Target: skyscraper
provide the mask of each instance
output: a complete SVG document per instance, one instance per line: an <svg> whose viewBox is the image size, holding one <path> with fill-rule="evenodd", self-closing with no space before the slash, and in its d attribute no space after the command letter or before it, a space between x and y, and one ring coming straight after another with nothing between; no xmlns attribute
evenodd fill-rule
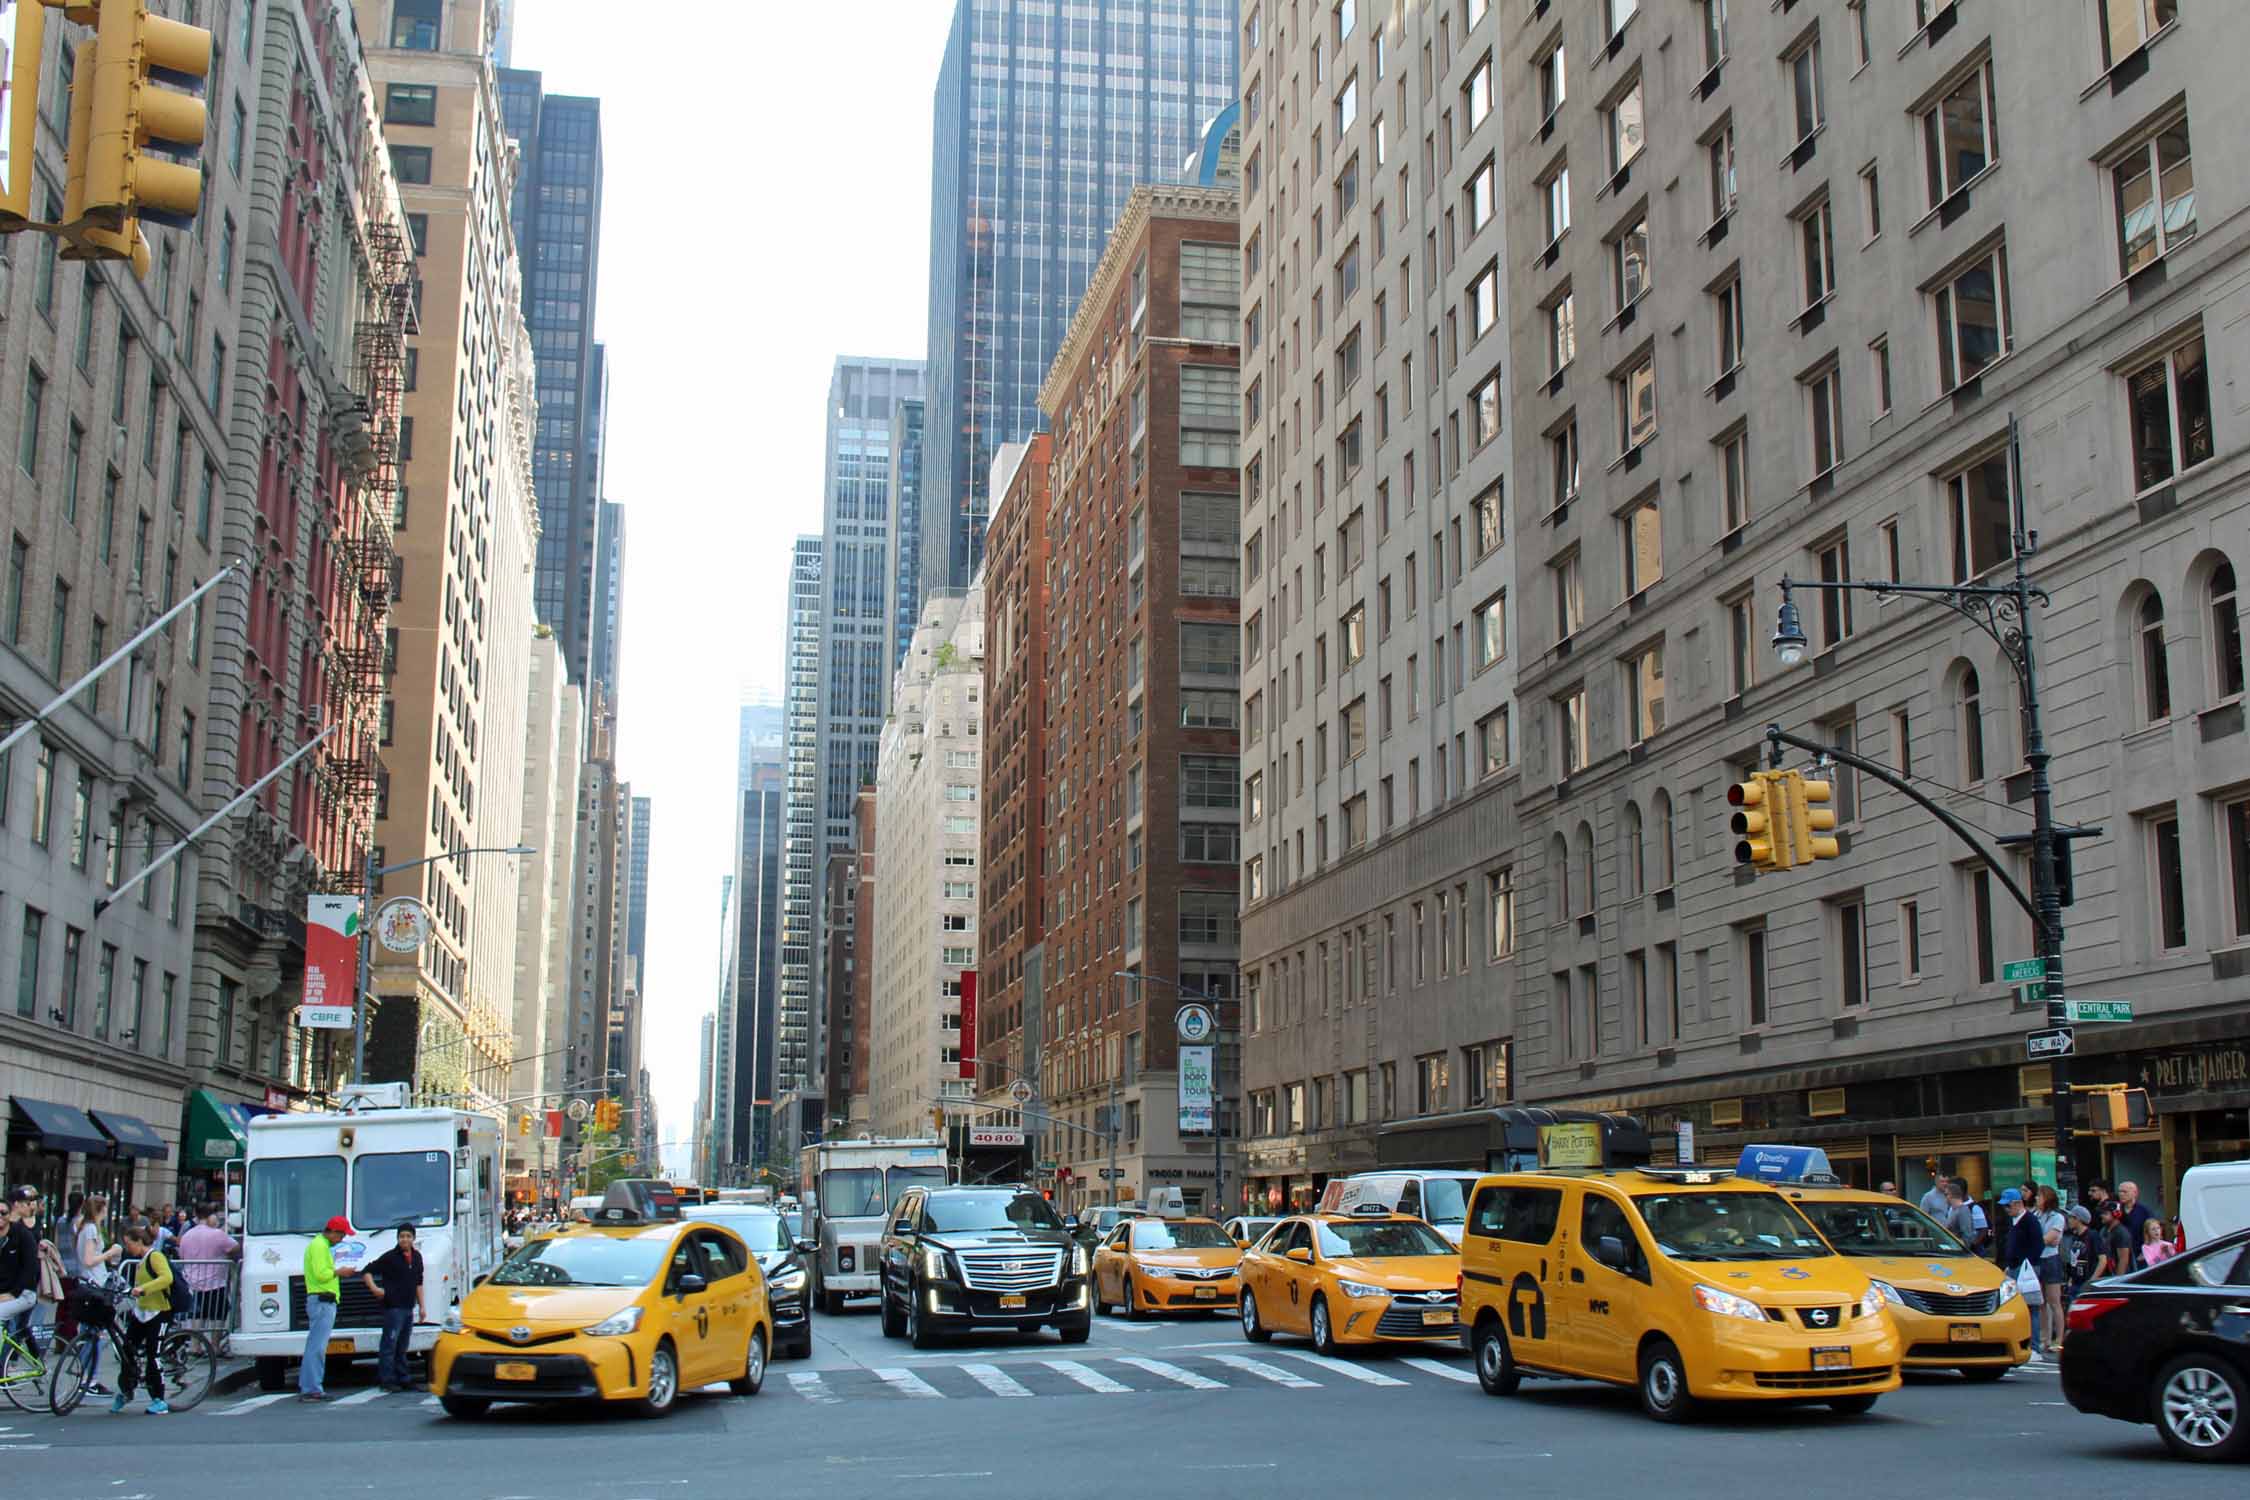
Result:
<svg viewBox="0 0 2250 1500"><path fill-rule="evenodd" d="M506 133L523 155L512 197L512 222L524 274L523 305L537 360L538 423L532 465L542 528L534 581L534 605L538 619L556 629L571 679L583 687L598 634L597 611L601 491L598 457L602 359L594 339L603 171L599 99L545 94L539 72L503 68L498 76Z"/></svg>
<svg viewBox="0 0 2250 1500"><path fill-rule="evenodd" d="M987 473L998 446L1038 431L1037 394L1132 186L1179 178L1207 123L1235 99L1237 87L1237 15L1234 0L1082 0L1066 9L1060 0L960 0L936 88L933 139L927 480L921 501L921 593L966 586L982 555Z"/></svg>
<svg viewBox="0 0 2250 1500"><path fill-rule="evenodd" d="M748 1097L754 1116L750 1161L763 1158L772 1101L809 1069L817 933L818 867L823 841L817 760L821 701L820 656L823 610L823 538L802 534L793 545L789 576L785 656L784 753L785 797L782 854L779 863L780 919L775 929L775 985L761 996L757 1017L763 1042L752 1059L755 1087Z"/></svg>
<svg viewBox="0 0 2250 1500"><path fill-rule="evenodd" d="M632 859L630 869L630 901L627 943L628 954L637 965L645 960L650 857L649 847L652 819L652 799L647 796L634 796L631 808Z"/></svg>
<svg viewBox="0 0 2250 1500"><path fill-rule="evenodd" d="M924 461L925 401L906 398L895 403L891 419L889 501L889 569L894 579L893 618L889 658L884 671L884 692L888 693L892 673L901 662L912 635L920 601L921 507Z"/></svg>

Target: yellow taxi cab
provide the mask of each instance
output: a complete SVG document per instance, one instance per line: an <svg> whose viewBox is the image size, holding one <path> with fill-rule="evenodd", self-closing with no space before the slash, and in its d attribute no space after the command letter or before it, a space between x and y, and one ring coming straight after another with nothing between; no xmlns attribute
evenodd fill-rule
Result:
<svg viewBox="0 0 2250 1500"><path fill-rule="evenodd" d="M465 1419L481 1415L496 1401L606 1400L631 1403L646 1416L670 1411L682 1391L725 1380L738 1395L758 1393L772 1348L772 1319L757 1259L733 1231L709 1224L681 1222L675 1201L637 1181L614 1183L590 1222L524 1244L476 1287L450 1317L431 1355L431 1386L448 1414Z"/></svg>
<svg viewBox="0 0 2250 1500"><path fill-rule="evenodd" d="M1098 1244L1092 1264L1095 1312L1106 1313L1112 1305L1121 1306L1128 1320L1140 1319L1155 1311L1193 1309L1233 1312L1238 1302L1242 1249L1215 1221L1205 1218L1143 1217L1119 1224Z"/></svg>
<svg viewBox="0 0 2250 1500"><path fill-rule="evenodd" d="M1902 1366L1909 1369L1953 1369L1970 1380L1994 1381L2031 1359L2031 1316L2014 1280L1916 1207L1899 1199L1844 1185L1782 1184L1781 1189L1838 1253L1857 1262L1884 1299L1903 1346Z"/></svg>
<svg viewBox="0 0 2250 1500"><path fill-rule="evenodd" d="M1686 1419L1703 1400L1818 1401L1846 1414L1863 1412L1900 1383L1900 1343L1883 1300L1859 1262L1838 1255L1782 1192L1724 1169L1619 1167L1488 1174L1474 1188L1461 1251L1463 1335L1487 1393L1509 1395L1525 1375L1592 1379L1635 1387L1645 1412L1663 1422Z"/></svg>
<svg viewBox="0 0 2250 1500"><path fill-rule="evenodd" d="M1239 1316L1244 1337L1261 1343L1276 1333L1306 1334L1319 1354L1335 1354L1341 1346L1400 1341L1452 1340L1456 1336L1461 1262L1453 1247L1425 1222L1374 1207L1349 1214L1311 1213L1284 1218L1242 1256Z"/></svg>

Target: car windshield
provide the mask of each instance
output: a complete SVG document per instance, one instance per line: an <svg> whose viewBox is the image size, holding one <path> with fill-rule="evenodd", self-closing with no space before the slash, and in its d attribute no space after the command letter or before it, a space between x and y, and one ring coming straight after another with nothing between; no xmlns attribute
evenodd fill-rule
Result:
<svg viewBox="0 0 2250 1500"><path fill-rule="evenodd" d="M1046 1199L1035 1194L1000 1191L932 1194L924 1201L928 1227L935 1232L967 1232L991 1230L1059 1230L1063 1226Z"/></svg>
<svg viewBox="0 0 2250 1500"><path fill-rule="evenodd" d="M1901 1202L1886 1203L1801 1201L1796 1205L1836 1251L1848 1256L1885 1256L1966 1255L1972 1252L1959 1239L1912 1205Z"/></svg>
<svg viewBox="0 0 2250 1500"><path fill-rule="evenodd" d="M566 1235L529 1242L511 1255L489 1279L494 1285L547 1286L635 1287L650 1283L662 1266L671 1243L665 1239L621 1239L598 1233Z"/></svg>
<svg viewBox="0 0 2250 1500"><path fill-rule="evenodd" d="M884 1197L882 1171L876 1168L833 1168L820 1173L819 1192L821 1212L825 1217L842 1219L879 1217L883 1214L887 1201Z"/></svg>
<svg viewBox="0 0 2250 1500"><path fill-rule="evenodd" d="M346 1164L340 1156L297 1158L269 1158L253 1162L249 1167L247 1231L250 1235L318 1233L330 1217L345 1212Z"/></svg>
<svg viewBox="0 0 2250 1500"><path fill-rule="evenodd" d="M1158 1219L1136 1223L1132 1229L1132 1247L1136 1250L1152 1251L1206 1249L1234 1249L1234 1243L1217 1225L1205 1223L1169 1223Z"/></svg>
<svg viewBox="0 0 2250 1500"><path fill-rule="evenodd" d="M1423 1218L1434 1225L1466 1224L1466 1189L1474 1185L1472 1181L1454 1178L1430 1178L1423 1181Z"/></svg>
<svg viewBox="0 0 2250 1500"><path fill-rule="evenodd" d="M427 1227L446 1225L451 1204L453 1174L450 1153L440 1150L426 1151L362 1155L353 1162L351 1218L356 1225L373 1228L395 1227L406 1224Z"/></svg>
<svg viewBox="0 0 2250 1500"><path fill-rule="evenodd" d="M691 1216L699 1221L718 1225L736 1233L753 1253L762 1254L784 1251L791 1247L791 1241L784 1236L782 1216L772 1211L750 1210L729 1212L722 1209L707 1208Z"/></svg>
<svg viewBox="0 0 2250 1500"><path fill-rule="evenodd" d="M1400 1220L1382 1220L1365 1222L1315 1223L1320 1252L1324 1257L1365 1259L1451 1255L1453 1247L1424 1224Z"/></svg>
<svg viewBox="0 0 2250 1500"><path fill-rule="evenodd" d="M1663 1255L1682 1261L1735 1261L1821 1257L1834 1253L1795 1209L1777 1194L1768 1191L1671 1193L1636 1196L1634 1202Z"/></svg>

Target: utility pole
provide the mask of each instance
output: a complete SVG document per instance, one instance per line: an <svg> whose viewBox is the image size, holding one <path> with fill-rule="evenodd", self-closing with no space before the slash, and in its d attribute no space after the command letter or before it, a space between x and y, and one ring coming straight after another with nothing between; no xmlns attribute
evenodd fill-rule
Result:
<svg viewBox="0 0 2250 1500"><path fill-rule="evenodd" d="M1120 1174L1118 1164L1118 1149L1120 1129L1119 1110L1119 1083L1114 1077L1110 1080L1106 1122L1106 1131L1108 1139L1108 1178L1109 1202L1113 1207L1118 1203Z"/></svg>

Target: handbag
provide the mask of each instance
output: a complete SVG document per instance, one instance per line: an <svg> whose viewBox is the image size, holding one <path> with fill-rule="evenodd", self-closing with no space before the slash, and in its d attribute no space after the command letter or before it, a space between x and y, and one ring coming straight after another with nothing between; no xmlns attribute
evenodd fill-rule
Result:
<svg viewBox="0 0 2250 1500"><path fill-rule="evenodd" d="M2016 1270L2015 1279L2019 1291L2026 1300L2037 1301L2043 1295L2036 1265L2028 1259Z"/></svg>

